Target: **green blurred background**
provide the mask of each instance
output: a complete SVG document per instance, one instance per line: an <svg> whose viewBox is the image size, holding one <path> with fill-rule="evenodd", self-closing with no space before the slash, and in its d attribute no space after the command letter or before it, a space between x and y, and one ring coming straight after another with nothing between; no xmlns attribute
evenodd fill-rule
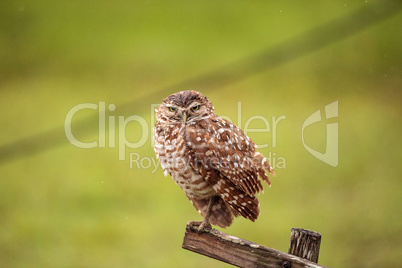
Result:
<svg viewBox="0 0 402 268"><path fill-rule="evenodd" d="M383 2L380 6L391 5L389 15L372 1L258 1L251 3L243 1L215 1L206 3L186 1L14 1L0 2L0 267L224 267L228 265L181 249L186 221L202 219L173 180L151 165L155 159L151 143L153 115L151 107L173 92L189 89L199 90L210 98L218 114L228 116L244 129L246 121L257 114L273 124L273 118L286 117L268 132L249 132L250 137L259 144L268 144L261 152L271 158L277 174L272 180L272 186L260 195L261 215L255 223L239 218L225 232L287 253L291 227L298 227L321 232L322 239L319 263L329 267L394 267L399 266L402 246L401 183L401 19L399 2ZM80 103L115 104L115 111L106 110L106 127L112 117L116 120L115 147L108 143L109 134L104 148L81 149L71 144L66 138L63 127L68 111ZM333 167L313 157L303 146L301 136L302 124L309 115L335 101L339 103L339 117L317 123L305 129L305 142L317 151L325 152L326 123L339 122L339 166ZM77 139L84 142L98 141L98 110L85 109L77 113L72 120L72 130ZM126 148L126 160L119 160L119 134L134 143L146 139L140 148ZM134 120L123 129L118 118L139 115L146 121L145 127ZM263 120L253 120L247 128L263 129ZM130 153L141 161L130 166ZM330 24L334 20L340 22L347 21L347 27ZM253 57L266 50L268 57ZM359 10L365 10L367 17L359 17Z"/></svg>

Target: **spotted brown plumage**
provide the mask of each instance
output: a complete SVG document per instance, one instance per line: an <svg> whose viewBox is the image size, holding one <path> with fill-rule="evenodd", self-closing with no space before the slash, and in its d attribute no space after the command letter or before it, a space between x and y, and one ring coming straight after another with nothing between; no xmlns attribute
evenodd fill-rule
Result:
<svg viewBox="0 0 402 268"><path fill-rule="evenodd" d="M204 218L200 230L211 223L224 228L232 224L234 216L240 215L253 221L257 219L260 212L258 200L255 195L261 192L263 188L260 178L270 185L269 179L266 172L275 173L263 155L256 151L256 146L251 140L240 128L226 120L214 114L214 108L208 98L196 91L181 91L166 97L156 112L157 121L154 130L154 149L164 171L165 175L170 174L176 184L180 186L192 204Z"/></svg>

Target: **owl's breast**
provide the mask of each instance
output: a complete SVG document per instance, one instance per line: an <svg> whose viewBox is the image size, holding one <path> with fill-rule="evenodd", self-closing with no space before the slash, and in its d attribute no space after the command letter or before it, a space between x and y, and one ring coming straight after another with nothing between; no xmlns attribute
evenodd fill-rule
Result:
<svg viewBox="0 0 402 268"><path fill-rule="evenodd" d="M189 129L195 130L192 124L190 127L183 124L174 124L170 125L166 125L155 130L154 142L155 144L155 151L160 161L165 174L169 173L175 182L189 197L201 199L208 198L217 194L207 181L203 178L201 174L193 168L191 164L192 158L192 150L187 141L188 133Z"/></svg>
<svg viewBox="0 0 402 268"><path fill-rule="evenodd" d="M218 194L215 191L210 185L203 177L203 176L196 171L189 165L185 165L183 168L179 169L173 167L169 173L170 173L172 177L176 184L182 188L182 189L189 197L202 199L209 198Z"/></svg>
<svg viewBox="0 0 402 268"><path fill-rule="evenodd" d="M199 172L194 169L190 163L192 160L190 156L192 154L191 150L183 136L179 136L176 141L170 148L166 148L166 152L165 155L167 159L167 163L166 168L169 173L177 185L181 187L184 192L190 197L195 198L199 198L204 199L216 195L215 191Z"/></svg>

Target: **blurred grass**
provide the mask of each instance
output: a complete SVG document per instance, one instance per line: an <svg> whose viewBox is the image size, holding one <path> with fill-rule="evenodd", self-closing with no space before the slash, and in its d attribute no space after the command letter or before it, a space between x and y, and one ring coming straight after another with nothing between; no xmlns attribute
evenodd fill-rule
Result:
<svg viewBox="0 0 402 268"><path fill-rule="evenodd" d="M273 133L249 133L258 144L268 143L271 147L260 149L266 156L275 152L275 162L285 158L286 168L276 169L277 176L272 179L273 186L260 196L261 212L259 220L254 223L239 218L226 232L286 252L291 227L307 228L320 232L323 237L319 263L329 267L390 267L399 265L401 220L401 129L401 38L397 31L401 25L400 14L352 36L286 64L221 88L195 88L206 94L213 102L217 113L231 117L235 123L239 122L237 106L241 100L241 127L252 115L263 115L272 124L272 117L287 116L278 125L276 147L272 147ZM116 112L107 112L107 116L121 116L121 104L249 55L277 44L371 3L367 2L335 1L326 4L316 1L285 2L233 3L218 1L200 4L181 1L90 2L80 1L9 1L0 3L0 146L61 126L68 111L78 103L116 103ZM180 249L186 221L201 218L174 182L163 176L161 169L130 167L129 159L118 161L118 148L79 149L66 140L62 146L0 165L0 264L5 267L134 267L227 267L217 262ZM339 165L334 168L314 158L303 147L301 140L301 125L310 114L335 100L339 100L339 118L328 122L339 121ZM306 129L306 142L316 150L325 151L325 121ZM152 161L154 154L150 143L151 129L149 125L148 140L140 149L127 149L127 153L137 153L146 161ZM155 99L133 105L133 111L151 123L151 106ZM95 131L80 133L73 125L73 130L83 142L97 140L97 125L89 126ZM133 122L127 128L127 139L135 143L140 137L141 127ZM97 115L95 110L79 112L74 120ZM263 127L260 122L255 121L250 127ZM173 92L167 91L158 101Z"/></svg>

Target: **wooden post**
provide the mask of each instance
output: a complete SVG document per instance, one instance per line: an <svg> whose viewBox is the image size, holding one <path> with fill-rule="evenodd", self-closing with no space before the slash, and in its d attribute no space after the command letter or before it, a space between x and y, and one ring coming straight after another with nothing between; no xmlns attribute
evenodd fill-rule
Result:
<svg viewBox="0 0 402 268"><path fill-rule="evenodd" d="M317 263L319 254L321 239L321 235L318 233L313 231L296 228L291 228L291 236L288 253L308 260Z"/></svg>
<svg viewBox="0 0 402 268"><path fill-rule="evenodd" d="M239 267L264 267L281 268L285 267L290 268L322 268L324 267L308 260L254 243L249 241L226 234L213 229L208 229L198 233L198 227L196 226L191 227L187 225L182 247L185 249L219 260Z"/></svg>

